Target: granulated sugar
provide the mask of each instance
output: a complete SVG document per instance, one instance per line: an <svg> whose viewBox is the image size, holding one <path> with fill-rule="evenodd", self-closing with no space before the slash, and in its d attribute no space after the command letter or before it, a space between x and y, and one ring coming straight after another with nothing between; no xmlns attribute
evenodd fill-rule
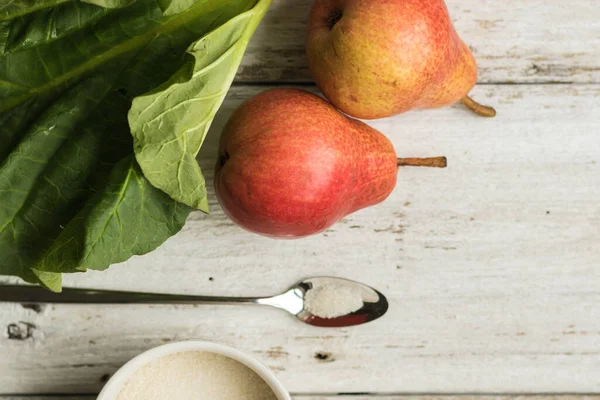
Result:
<svg viewBox="0 0 600 400"><path fill-rule="evenodd" d="M336 280L330 280L326 284L314 287L307 292L305 296L305 308L312 314L319 317L327 319L334 318L348 314L358 310L363 307L363 292L359 286L352 284L346 284L342 281Z"/></svg>
<svg viewBox="0 0 600 400"><path fill-rule="evenodd" d="M266 382L253 371L241 363L225 356L215 353L196 351L189 351L169 355L152 361L135 372L127 382L116 400L278 400Z"/></svg>

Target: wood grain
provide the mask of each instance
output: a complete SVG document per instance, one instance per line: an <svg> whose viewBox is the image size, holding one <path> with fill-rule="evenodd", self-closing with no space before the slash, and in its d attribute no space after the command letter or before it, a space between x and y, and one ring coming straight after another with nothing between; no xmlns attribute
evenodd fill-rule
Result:
<svg viewBox="0 0 600 400"><path fill-rule="evenodd" d="M600 82L600 19L596 0L551 1L543 0L446 0L447 5L459 35L471 47L478 62L481 83L510 82L518 83L533 82ZM238 82L301 82L312 81L306 65L304 46L307 15L314 0L276 0L251 43L238 74Z"/></svg>
<svg viewBox="0 0 600 400"><path fill-rule="evenodd" d="M400 156L448 156L449 169L401 169L397 189L386 202L348 217L324 234L298 241L275 241L249 234L234 226L222 213L210 192L212 215L193 214L184 230L151 255L136 258L107 270L66 277L70 286L228 295L272 294L307 276L330 274L363 281L385 292L391 303L390 313L381 320L358 328L326 330L305 326L278 310L230 307L61 305L36 307L0 304L0 393L93 393L124 362L145 349L167 342L196 338L228 343L253 354L270 366L292 393L481 393L600 392L600 147L597 135L600 130L600 85L489 85L477 88L475 95L498 107L499 116L493 120L476 117L459 106L439 110L416 112L370 123L390 137ZM218 133L229 114L243 99L263 89L259 87L239 87L232 90L199 157L210 182Z"/></svg>
<svg viewBox="0 0 600 400"><path fill-rule="evenodd" d="M462 396L450 396L414 395L410 396L402 395L395 396L385 395L359 395L350 396L340 395L327 396L297 395L292 396L294 400L600 400L600 396L590 395L542 395L520 396ZM66 397L58 395L59 396L21 396L17 397L7 396L0 396L0 400L94 400L96 396L68 396Z"/></svg>

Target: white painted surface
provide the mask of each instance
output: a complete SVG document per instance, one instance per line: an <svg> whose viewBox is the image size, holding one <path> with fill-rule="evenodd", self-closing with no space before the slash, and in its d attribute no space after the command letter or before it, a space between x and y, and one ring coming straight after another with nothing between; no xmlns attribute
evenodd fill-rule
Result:
<svg viewBox="0 0 600 400"><path fill-rule="evenodd" d="M597 0L572 0L566 1L550 0L446 0L448 7L458 33L473 50L480 70L480 82L600 82L600 12ZM304 49L305 23L313 0L276 0L252 41L239 73L238 81L312 81L306 65Z"/></svg>
<svg viewBox="0 0 600 400"><path fill-rule="evenodd" d="M303 325L278 310L230 307L62 305L44 308L40 313L15 305L0 304L0 393L94 393L102 386L101 380L137 353L164 342L195 338L220 341L251 352L269 365L292 393L376 392L381 393L449 393L600 392L600 139L600 85L487 85L476 88L475 97L498 107L497 119L478 118L459 106L438 110L417 112L370 123L392 139L400 156L448 156L449 169L405 169L400 172L398 188L385 203L352 215L322 235L298 241L275 241L243 232L226 219L211 195L213 215L194 214L183 231L150 256L138 257L102 273L90 273L66 277L67 285L124 289L231 295L272 294L307 276L329 274L360 280L382 290L389 298L392 307L384 319L358 328L325 330ZM234 87L200 156L210 181L219 129L236 105L262 88Z"/></svg>
<svg viewBox="0 0 600 400"><path fill-rule="evenodd" d="M573 395L513 396L475 396L471 395L457 396L442 396L420 395L409 396L403 395L394 396L364 395L338 396L327 396L295 395L292 400L600 400L600 396L588 395L577 396ZM95 400L94 396L69 397L54 396L44 397L37 396L24 398L27 400ZM23 400L24 397L7 397L0 396L0 400Z"/></svg>
<svg viewBox="0 0 600 400"><path fill-rule="evenodd" d="M473 97L498 108L499 116L492 120L478 118L459 107L418 112L370 123L392 139L400 156L448 156L450 164L448 170L402 169L397 190L385 203L348 217L325 234L299 241L273 241L243 232L226 219L210 192L213 215L193 214L184 230L151 255L135 258L108 271L67 277L70 286L228 295L272 294L307 276L329 274L361 280L385 292L391 303L391 312L378 322L352 329L324 330L302 325L276 309L166 306L47 306L39 312L16 305L0 304L0 393L94 393L121 364L145 349L170 341L196 338L220 341L253 353L273 369L289 390L296 393L370 392L378 396L294 396L300 400L571 400L568 396L519 397L501 396L473 397L385 396L380 393L436 392L562 393L600 392L600 85L485 85L475 88ZM596 0L551 1L541 0L451 0L447 3L459 34L474 49L482 83L600 82L600 11ZM277 0L254 38L238 75L238 82L310 82L304 55L305 20L312 0ZM262 88L241 86L233 89L199 158L210 181L218 132L235 105ZM577 400L600 400L599 396L583 396ZM40 396L29 400L50 400Z"/></svg>

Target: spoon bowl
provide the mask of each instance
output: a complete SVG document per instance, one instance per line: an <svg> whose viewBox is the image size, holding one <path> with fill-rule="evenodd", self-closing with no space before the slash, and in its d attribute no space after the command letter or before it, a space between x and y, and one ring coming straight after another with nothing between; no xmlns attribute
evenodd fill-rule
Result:
<svg viewBox="0 0 600 400"><path fill-rule="evenodd" d="M257 300L258 304L268 305L286 310L302 321L308 324L321 327L344 327L363 324L379 318L387 312L389 305L385 296L377 290L356 281L333 277L312 277L299 282L283 294L269 298ZM344 309L344 305L338 305L341 311L332 316L326 316L320 315L313 310L309 301L312 291L323 289L333 291L337 288L344 288L345 293L351 292L355 296L360 297L362 304L360 308L354 310L350 309ZM344 298L340 298L339 302L344 302Z"/></svg>

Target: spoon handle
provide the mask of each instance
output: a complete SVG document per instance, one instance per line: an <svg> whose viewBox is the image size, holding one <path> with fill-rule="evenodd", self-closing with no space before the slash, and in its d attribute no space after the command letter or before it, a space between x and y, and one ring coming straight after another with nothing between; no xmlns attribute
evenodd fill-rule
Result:
<svg viewBox="0 0 600 400"><path fill-rule="evenodd" d="M39 303L77 303L100 304L204 304L208 303L219 304L236 303L257 304L261 298L247 297L228 297L183 295L118 291L70 288L64 288L61 293L54 293L40 287L34 286L8 285L0 285L0 302Z"/></svg>

